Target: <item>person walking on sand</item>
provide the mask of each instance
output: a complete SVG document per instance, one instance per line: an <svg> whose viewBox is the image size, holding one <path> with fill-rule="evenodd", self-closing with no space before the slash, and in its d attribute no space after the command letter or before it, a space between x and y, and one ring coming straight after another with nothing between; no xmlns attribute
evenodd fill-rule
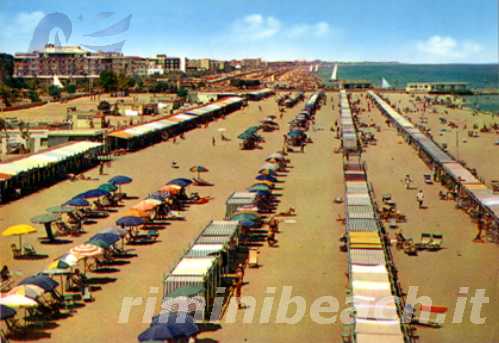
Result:
<svg viewBox="0 0 499 343"><path fill-rule="evenodd" d="M241 302L242 288L244 277L244 269L242 264L239 264L237 268L236 269L236 276L235 293L236 301L238 305L239 310L240 309L244 308L244 306Z"/></svg>
<svg viewBox="0 0 499 343"><path fill-rule="evenodd" d="M300 149L301 153L304 153L305 145L306 143L305 142L301 142Z"/></svg>
<svg viewBox="0 0 499 343"><path fill-rule="evenodd" d="M423 208L424 195L422 190L419 190L416 196L416 197L418 204L419 208Z"/></svg>
<svg viewBox="0 0 499 343"><path fill-rule="evenodd" d="M404 181L406 188L406 189L410 189L411 188L411 184L412 180L410 175L408 174L407 173L404 179Z"/></svg>
<svg viewBox="0 0 499 343"><path fill-rule="evenodd" d="M212 146L215 147L216 143L216 141L215 137L212 137Z"/></svg>
<svg viewBox="0 0 499 343"><path fill-rule="evenodd" d="M275 233L273 229L272 229L270 225L268 227L267 238L267 242L269 247L274 247L277 242L276 238L275 237Z"/></svg>

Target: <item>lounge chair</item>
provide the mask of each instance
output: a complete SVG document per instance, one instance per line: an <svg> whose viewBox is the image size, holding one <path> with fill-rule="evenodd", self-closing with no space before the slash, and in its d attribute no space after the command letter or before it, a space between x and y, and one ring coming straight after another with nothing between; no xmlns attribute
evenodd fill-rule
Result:
<svg viewBox="0 0 499 343"><path fill-rule="evenodd" d="M250 268L257 268L259 265L258 261L258 257L259 251L256 249L249 249L249 251L248 264Z"/></svg>
<svg viewBox="0 0 499 343"><path fill-rule="evenodd" d="M418 250L422 250L427 249L429 245L432 241L432 235L429 233L422 232L421 237L420 243L417 243L416 246Z"/></svg>
<svg viewBox="0 0 499 343"><path fill-rule="evenodd" d="M34 247L30 244L24 244L24 255L27 256L36 256L37 254L37 253Z"/></svg>
<svg viewBox="0 0 499 343"><path fill-rule="evenodd" d="M442 249L443 235L440 233L433 233L432 236L431 242L428 244L427 249L431 251L437 251L441 249Z"/></svg>
<svg viewBox="0 0 499 343"><path fill-rule="evenodd" d="M11 244L11 248L13 255L14 259L20 258L22 256L21 251L21 249L17 248L18 247L14 244Z"/></svg>

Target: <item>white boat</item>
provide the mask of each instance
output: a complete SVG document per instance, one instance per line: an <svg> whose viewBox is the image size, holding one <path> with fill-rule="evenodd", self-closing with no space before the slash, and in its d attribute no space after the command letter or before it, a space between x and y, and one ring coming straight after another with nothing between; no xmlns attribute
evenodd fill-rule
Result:
<svg viewBox="0 0 499 343"><path fill-rule="evenodd" d="M388 88L392 88L392 87L388 81L384 78L382 78L381 84L381 88L388 89Z"/></svg>
<svg viewBox="0 0 499 343"><path fill-rule="evenodd" d="M337 80L337 76L338 64L335 64L332 71L331 77L331 81L335 81Z"/></svg>

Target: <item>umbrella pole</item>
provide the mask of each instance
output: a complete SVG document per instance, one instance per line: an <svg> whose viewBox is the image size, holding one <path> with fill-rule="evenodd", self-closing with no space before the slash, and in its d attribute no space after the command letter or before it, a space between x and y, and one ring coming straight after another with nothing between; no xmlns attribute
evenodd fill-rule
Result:
<svg viewBox="0 0 499 343"><path fill-rule="evenodd" d="M19 235L19 248L22 256L24 253L24 249L22 243L22 235Z"/></svg>

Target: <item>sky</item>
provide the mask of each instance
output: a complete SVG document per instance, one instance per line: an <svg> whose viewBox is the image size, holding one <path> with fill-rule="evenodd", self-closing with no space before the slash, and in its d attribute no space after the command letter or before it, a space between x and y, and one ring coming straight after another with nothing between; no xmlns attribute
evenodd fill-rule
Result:
<svg viewBox="0 0 499 343"><path fill-rule="evenodd" d="M0 22L3 28L0 32L0 52L26 52L41 42L59 42L63 45L79 45L95 49L119 49L127 55L152 56L159 53L181 57L226 59L260 57L266 60L320 59L330 61L394 61L412 63L498 63L497 0L290 0L286 1L266 0L141 0L74 1L46 0L0 0Z"/></svg>

